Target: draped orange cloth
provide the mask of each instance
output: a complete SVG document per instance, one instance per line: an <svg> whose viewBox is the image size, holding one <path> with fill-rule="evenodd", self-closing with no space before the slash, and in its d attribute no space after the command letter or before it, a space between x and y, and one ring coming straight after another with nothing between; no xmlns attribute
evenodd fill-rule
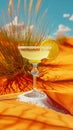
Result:
<svg viewBox="0 0 73 130"><path fill-rule="evenodd" d="M53 110L40 107L25 103L18 102L13 100L4 100L0 101L0 129L3 130L35 130L33 129L38 130L73 130L73 116L72 116L68 114L64 114L57 112ZM11 95L8 96L11 97Z"/></svg>
<svg viewBox="0 0 73 130"><path fill-rule="evenodd" d="M42 72L40 72L39 76L41 79L45 81L44 83L43 81L43 87L40 85L43 90L44 91L48 94L47 95L51 97L52 99L65 108L73 115L73 37L69 37L71 38L66 38L64 44L60 44L60 52L57 58L54 60L50 62L48 60L44 60L42 61L44 65L43 67L40 67L40 71L42 70Z"/></svg>
<svg viewBox="0 0 73 130"><path fill-rule="evenodd" d="M39 65L39 74L37 80L37 87L42 90L50 97L52 101L59 105L59 110L61 106L62 107L70 113L68 114L63 114L54 110L38 107L34 105L32 105L25 103L18 102L14 100L6 101L5 100L1 101L0 102L0 129L3 130L45 130L73 130L73 88L73 38L71 37L65 39L65 43L59 45L60 49L60 52L57 58L54 60L50 62L50 61L45 59L43 60L41 65ZM11 85L10 92L8 88L5 88L3 87L4 79L3 80L0 84L0 88L5 95L5 93L3 92L12 93L15 88L15 92L20 92L20 89L18 86L17 82L14 81ZM24 83L25 87L28 83L28 87L26 88L22 88L21 90L26 91L30 89L32 89L32 78L31 76L27 77L24 76L23 77L19 77L21 81L22 79L22 78L25 77ZM23 87L22 84L21 87ZM11 97L11 95L8 96ZM1 87L2 85L2 89ZM12 88L13 86L13 90ZM9 86L10 88L10 85Z"/></svg>

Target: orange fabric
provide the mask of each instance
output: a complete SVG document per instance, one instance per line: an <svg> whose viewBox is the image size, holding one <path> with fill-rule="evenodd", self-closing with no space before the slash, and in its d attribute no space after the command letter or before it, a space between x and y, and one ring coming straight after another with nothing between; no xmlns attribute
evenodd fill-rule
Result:
<svg viewBox="0 0 73 130"><path fill-rule="evenodd" d="M13 100L9 101L0 101L0 129L3 130L35 130L33 129L38 130L72 130L73 128L73 116L62 114L49 109L43 108L28 104L24 103L17 102Z"/></svg>
<svg viewBox="0 0 73 130"><path fill-rule="evenodd" d="M55 111L53 110L43 108L34 106L35 105L24 104L26 103L21 103L14 101L0 101L0 129L3 130L45 130L73 130L73 88L73 38L66 38L65 44L60 45L60 52L58 57L54 60L50 62L49 61L45 59L42 61L43 65L40 65L39 68L39 74L37 80L37 87L47 93L47 94L50 98L61 106L68 110L71 115L67 114L63 114ZM0 90L1 94L12 93L24 91L26 91L30 89L32 89L32 77L31 75L26 77L23 74L21 77L21 74L18 78L17 76L16 79L12 81L8 81L7 83L7 79L1 79L2 82L0 82Z"/></svg>
<svg viewBox="0 0 73 130"><path fill-rule="evenodd" d="M47 95L51 97L52 99L65 108L73 115L73 38L66 38L66 42L65 43L60 45L60 53L56 59L51 62L50 62L47 60L43 60L42 62L44 65L42 70L40 66L40 72L39 77L46 82L43 82L43 87L40 85L43 90L44 91L48 94Z"/></svg>
<svg viewBox="0 0 73 130"><path fill-rule="evenodd" d="M44 65L41 70L41 66L40 68L40 72L39 77L43 80L45 80L45 82L43 82L43 86L39 85L43 91L45 91L49 97L50 96L55 102L59 104L65 108L73 115L73 38L66 38L66 39L65 43L60 45L60 53L56 59L51 62L47 61L49 60L43 60L42 62ZM42 69L42 73L41 71ZM44 75L43 73L44 71Z"/></svg>

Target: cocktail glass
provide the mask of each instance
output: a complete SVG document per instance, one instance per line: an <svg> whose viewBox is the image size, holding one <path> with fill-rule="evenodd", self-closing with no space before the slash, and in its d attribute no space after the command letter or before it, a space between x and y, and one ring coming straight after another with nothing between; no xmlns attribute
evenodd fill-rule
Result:
<svg viewBox="0 0 73 130"><path fill-rule="evenodd" d="M29 62L33 64L33 70L32 68L31 73L33 76L33 89L27 92L22 93L24 94L19 95L19 101L22 101L34 104L40 105L46 107L48 106L47 101L47 95L43 92L39 90L38 90L36 82L36 78L39 72L37 68L38 63L43 59L48 57L50 52L52 48L52 46L18 46L18 48L20 52L23 57L29 59Z"/></svg>

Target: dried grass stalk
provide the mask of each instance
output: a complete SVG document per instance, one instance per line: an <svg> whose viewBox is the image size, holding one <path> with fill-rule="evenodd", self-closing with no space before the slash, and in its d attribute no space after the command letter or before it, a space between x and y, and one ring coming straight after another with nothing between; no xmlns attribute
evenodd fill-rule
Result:
<svg viewBox="0 0 73 130"><path fill-rule="evenodd" d="M30 0L28 13L28 26L30 23L30 17L32 9L33 4L33 0Z"/></svg>
<svg viewBox="0 0 73 130"><path fill-rule="evenodd" d="M11 24L10 33L7 32L10 30L6 30L5 26L1 26L4 28L1 28L0 33L0 80L1 78L1 77L5 77L6 81L4 85L3 83L3 89L1 86L0 88L2 88L2 93L7 93L21 91L27 88L24 82L24 80L26 80L25 74L27 74L31 71L32 67L32 66L28 61L28 60L22 57L17 47L19 45L24 45L26 46L31 45L29 46L33 45L35 46L40 45L41 41L43 40L45 29L46 24L45 22L44 28L42 32L43 33L39 33L39 31L36 35L36 31L31 30L30 27L30 25L28 29L27 28L28 26L25 26L26 32L24 37L20 31L20 29L18 32L17 28L15 31L15 26L13 24L12 17L14 10L14 1L12 0L9 1L8 10L8 16L9 14ZM32 13L33 0L30 0L28 12L29 12L28 17L27 14L27 8L26 10L27 5L26 0L24 0L24 10L25 22L27 16L30 24L31 21L30 20L31 11ZM40 6L42 2L42 0L38 0L38 2L36 4L35 11L34 11L36 15L33 18L34 21L36 21L37 16L40 9ZM39 21L39 26L40 26L44 18L47 11L45 9L45 11L42 16L40 20ZM20 10L20 0L18 0L18 12L17 16L19 16ZM7 23L4 13L3 16L4 20ZM36 27L35 30L37 29ZM27 25L27 23L25 24ZM23 87L25 86L25 88ZM29 83L29 80L28 81Z"/></svg>
<svg viewBox="0 0 73 130"><path fill-rule="evenodd" d="M24 0L24 23L26 23L26 0Z"/></svg>
<svg viewBox="0 0 73 130"><path fill-rule="evenodd" d="M12 8L12 13L14 10L14 0L10 0L9 2L9 6L13 7Z"/></svg>
<svg viewBox="0 0 73 130"><path fill-rule="evenodd" d="M18 14L20 11L20 0L18 0Z"/></svg>
<svg viewBox="0 0 73 130"><path fill-rule="evenodd" d="M9 6L8 7L8 14L10 18L11 20L12 18L12 12Z"/></svg>
<svg viewBox="0 0 73 130"><path fill-rule="evenodd" d="M14 11L14 1L12 0L9 1L8 9L8 13L10 17L11 19L12 17L12 15Z"/></svg>
<svg viewBox="0 0 73 130"><path fill-rule="evenodd" d="M46 9L43 13L40 19L38 24L38 28L40 28L41 25L44 18L47 13L48 9Z"/></svg>
<svg viewBox="0 0 73 130"><path fill-rule="evenodd" d="M10 78L14 78L17 74L23 73L27 73L30 69L30 65L27 59L23 59L17 47L14 43L7 41L2 41L2 39L0 39L0 77L4 76L5 78L5 76Z"/></svg>
<svg viewBox="0 0 73 130"><path fill-rule="evenodd" d="M29 12L30 14L32 10L33 0L30 0L29 7Z"/></svg>
<svg viewBox="0 0 73 130"><path fill-rule="evenodd" d="M24 0L24 11L26 14L26 0Z"/></svg>
<svg viewBox="0 0 73 130"><path fill-rule="evenodd" d="M42 0L38 0L38 2L37 2L35 11L36 15L38 14L40 7L40 6L42 2Z"/></svg>
<svg viewBox="0 0 73 130"><path fill-rule="evenodd" d="M14 10L14 0L11 0L12 12L13 14Z"/></svg>
<svg viewBox="0 0 73 130"><path fill-rule="evenodd" d="M31 23L30 18L31 14L33 5L33 0L30 0L29 4L28 13L28 17L27 15L28 19L28 25L24 24L25 28L24 26L25 32L24 37L21 31L19 30L18 32L17 26L15 30L13 23L11 24L10 33L9 35L7 32L5 32L5 27L3 31L5 33L4 37L6 39L4 40L9 39L9 41L16 43L19 45L19 43L22 45L27 45L25 46L31 45L29 46L34 45L40 45L40 43L43 39L44 35L44 31L45 33L46 29L44 30L42 27L42 31L40 26L42 25L42 23L44 18L47 12L47 9L46 9L39 20L38 25L38 29L34 23L33 27L34 25L34 29L31 30L30 27L31 27L30 25L30 21ZM8 13L10 17L10 20L13 20L12 19L12 11L14 9L14 1L12 0L9 1L8 9ZM34 22L36 22L37 15L39 11L41 3L42 3L42 0L38 0L36 4L35 10L36 16L35 14ZM26 8L27 5L26 0L24 0L24 8L25 20L26 22L26 11L27 13ZM16 16L19 16L20 8L20 0L18 0L18 15ZM46 24L45 22L44 27L45 28ZM12 8L12 10L10 9ZM11 22L12 22L12 21L9 21Z"/></svg>
<svg viewBox="0 0 73 130"><path fill-rule="evenodd" d="M38 17L38 12L39 12L42 1L43 0L38 0L36 4L35 10L33 16L33 20L32 18L34 26L36 26L36 22ZM36 27L35 32L37 29Z"/></svg>
<svg viewBox="0 0 73 130"><path fill-rule="evenodd" d="M9 0L9 6L13 5L12 4L12 1L14 0Z"/></svg>

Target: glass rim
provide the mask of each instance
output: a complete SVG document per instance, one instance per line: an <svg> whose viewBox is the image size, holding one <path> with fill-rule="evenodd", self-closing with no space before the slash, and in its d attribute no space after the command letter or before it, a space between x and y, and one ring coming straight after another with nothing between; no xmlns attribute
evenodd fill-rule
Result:
<svg viewBox="0 0 73 130"><path fill-rule="evenodd" d="M49 45L50 46L18 46L19 49L27 49L25 48L30 49L40 49L40 48L45 49L49 49L53 48Z"/></svg>

